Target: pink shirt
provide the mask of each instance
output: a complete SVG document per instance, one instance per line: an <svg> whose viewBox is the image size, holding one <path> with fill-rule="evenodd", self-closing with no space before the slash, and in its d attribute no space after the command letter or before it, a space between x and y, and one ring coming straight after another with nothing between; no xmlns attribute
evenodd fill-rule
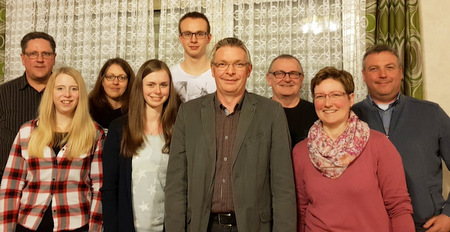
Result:
<svg viewBox="0 0 450 232"><path fill-rule="evenodd" d="M313 165L309 157L309 152L306 139L296 145L293 151L293 160L297 193L298 223L298 231L347 231L372 231L376 232L391 231L395 232L402 231L414 231L414 225L412 217L412 208L407 190L401 157L393 145L384 135L371 129L369 140L361 155L347 168L341 176L335 179L324 177Z"/></svg>

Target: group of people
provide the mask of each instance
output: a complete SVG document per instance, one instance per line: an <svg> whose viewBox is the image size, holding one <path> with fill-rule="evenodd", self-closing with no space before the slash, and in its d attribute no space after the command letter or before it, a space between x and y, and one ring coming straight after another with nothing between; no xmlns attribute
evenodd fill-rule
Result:
<svg viewBox="0 0 450 232"><path fill-rule="evenodd" d="M250 54L244 43L236 38L224 38L215 45L208 61L206 49L211 40L209 21L203 13L189 12L179 20L179 39L184 49L184 61L170 68L162 61L154 59L146 61L135 74L129 64L121 58L109 59L102 67L92 91L88 94L81 74L73 68L63 67L52 72L56 56L54 39L44 32L30 32L21 41L24 76L0 85L0 165L2 177L0 188L0 231L206 231L210 232L317 231L450 231L450 199L442 197L442 159L450 168L450 118L437 104L408 97L401 93L402 70L401 61L396 51L387 45L375 45L369 48L364 56L362 73L369 91L367 99L355 104L353 76L348 72L331 67L322 68L311 81L312 103L298 97L305 76L300 61L292 55L282 54L271 62L266 78L273 91L272 100L249 92L245 86L253 68Z"/></svg>

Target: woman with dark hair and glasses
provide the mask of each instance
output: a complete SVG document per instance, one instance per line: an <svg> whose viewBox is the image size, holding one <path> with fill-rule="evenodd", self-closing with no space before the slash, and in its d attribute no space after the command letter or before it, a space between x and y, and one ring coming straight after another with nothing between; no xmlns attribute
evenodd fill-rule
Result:
<svg viewBox="0 0 450 232"><path fill-rule="evenodd" d="M414 231L411 202L407 190L405 176L400 155L386 136L378 131L372 130L351 111L354 100L354 84L352 75L348 72L331 67L326 67L318 72L311 81L311 90L313 97L315 110L319 119L311 127L307 138L296 145L293 151L293 161L297 194L298 216L298 231L348 231L385 232Z"/></svg>
<svg viewBox="0 0 450 232"><path fill-rule="evenodd" d="M90 112L94 120L100 124L104 129L108 128L111 121L123 115L128 111L129 97L131 87L135 77L135 75L129 64L124 60L120 58L114 58L106 61L101 69L93 89L89 95L89 104Z"/></svg>

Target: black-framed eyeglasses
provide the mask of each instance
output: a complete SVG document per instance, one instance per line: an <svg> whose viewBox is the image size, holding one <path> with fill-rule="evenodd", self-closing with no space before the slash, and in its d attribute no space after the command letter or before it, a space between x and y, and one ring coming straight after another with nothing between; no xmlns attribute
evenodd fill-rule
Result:
<svg viewBox="0 0 450 232"><path fill-rule="evenodd" d="M301 72L293 71L287 72L280 70L273 72L268 72L271 74L276 78L279 79L283 79L286 75L286 74L292 79L296 79L300 78L303 74Z"/></svg>
<svg viewBox="0 0 450 232"><path fill-rule="evenodd" d="M28 53L23 53L30 59L37 59L39 56L40 55L45 59L50 59L54 57L55 53L51 52L44 52L40 53L36 52L32 52Z"/></svg>
<svg viewBox="0 0 450 232"><path fill-rule="evenodd" d="M232 63L234 64L226 63L213 63L214 66L219 70L223 71L228 69L230 65L234 67L237 70L241 70L245 68L245 67L250 64L247 62L241 62L237 63Z"/></svg>
<svg viewBox="0 0 450 232"><path fill-rule="evenodd" d="M195 35L197 39L201 39L206 37L209 33L208 32L200 31L193 33L194 32L184 31L186 32L181 32L181 36L185 39L189 39L192 38L193 35Z"/></svg>
<svg viewBox="0 0 450 232"><path fill-rule="evenodd" d="M105 75L102 77L108 81L114 81L116 79L121 82L123 82L129 79L128 78L126 75L121 75L117 76L113 75Z"/></svg>

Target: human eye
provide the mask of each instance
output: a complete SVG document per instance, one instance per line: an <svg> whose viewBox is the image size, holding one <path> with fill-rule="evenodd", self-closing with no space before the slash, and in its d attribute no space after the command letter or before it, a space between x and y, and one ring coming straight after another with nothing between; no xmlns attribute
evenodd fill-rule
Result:
<svg viewBox="0 0 450 232"><path fill-rule="evenodd" d="M208 34L205 32L201 32L203 31L199 32L196 33L197 37L202 38L206 36Z"/></svg>
<svg viewBox="0 0 450 232"><path fill-rule="evenodd" d="M120 81L124 81L128 79L126 75L122 75L118 76L118 77Z"/></svg>
<svg viewBox="0 0 450 232"><path fill-rule="evenodd" d="M227 67L228 65L224 63L217 63L216 66L217 68L222 69Z"/></svg>
<svg viewBox="0 0 450 232"><path fill-rule="evenodd" d="M70 88L72 89L70 90L74 91L78 91L79 90L78 86L75 86Z"/></svg>
<svg viewBox="0 0 450 232"><path fill-rule="evenodd" d="M161 87L168 87L169 85L169 83L165 82L163 83L161 83Z"/></svg>
<svg viewBox="0 0 450 232"><path fill-rule="evenodd" d="M290 74L289 75L292 79L294 77L295 78L299 78L301 75L301 73L296 71L292 71L288 73Z"/></svg>
<svg viewBox="0 0 450 232"><path fill-rule="evenodd" d="M395 66L393 65L388 65L386 68L386 70L391 71L395 70Z"/></svg>
<svg viewBox="0 0 450 232"><path fill-rule="evenodd" d="M191 37L192 35L192 33L190 32L182 32L182 36L185 37Z"/></svg>
<svg viewBox="0 0 450 232"><path fill-rule="evenodd" d="M368 70L371 72L376 72L380 69L377 67L372 66L371 68L370 66Z"/></svg>
<svg viewBox="0 0 450 232"><path fill-rule="evenodd" d="M276 78L283 78L286 74L286 72L282 71L276 71L273 73Z"/></svg>
<svg viewBox="0 0 450 232"><path fill-rule="evenodd" d="M61 86L56 86L55 89L59 91L65 89Z"/></svg>
<svg viewBox="0 0 450 232"><path fill-rule="evenodd" d="M54 53L47 52L43 52L42 55L43 57L48 58L52 56L53 54Z"/></svg>
<svg viewBox="0 0 450 232"><path fill-rule="evenodd" d="M245 67L246 63L237 63L236 62L235 67L240 69Z"/></svg>
<svg viewBox="0 0 450 232"><path fill-rule="evenodd" d="M315 94L314 97L315 100L323 100L325 97L325 95L323 94Z"/></svg>
<svg viewBox="0 0 450 232"><path fill-rule="evenodd" d="M333 92L330 94L331 98L339 98L343 96L344 94L340 92Z"/></svg>

